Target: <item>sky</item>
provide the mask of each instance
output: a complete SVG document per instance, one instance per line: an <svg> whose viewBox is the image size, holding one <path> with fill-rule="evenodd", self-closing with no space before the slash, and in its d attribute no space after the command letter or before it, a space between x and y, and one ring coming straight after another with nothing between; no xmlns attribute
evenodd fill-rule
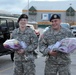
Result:
<svg viewBox="0 0 76 75"><path fill-rule="evenodd" d="M45 0L0 0L0 10L7 11L13 14L21 14L22 13L22 9L24 9L24 8L29 2L34 1L47 1ZM49 1L75 1L73 0L46 0Z"/></svg>

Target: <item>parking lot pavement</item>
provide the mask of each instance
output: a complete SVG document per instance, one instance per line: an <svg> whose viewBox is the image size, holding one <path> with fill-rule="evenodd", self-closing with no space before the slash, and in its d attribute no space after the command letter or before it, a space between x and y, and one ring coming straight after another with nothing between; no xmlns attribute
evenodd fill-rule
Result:
<svg viewBox="0 0 76 75"><path fill-rule="evenodd" d="M0 75L13 75L13 62L11 60L10 55L3 55L5 56L0 56Z"/></svg>
<svg viewBox="0 0 76 75"><path fill-rule="evenodd" d="M44 75L44 71L45 59L44 57L39 57L39 58L35 60L36 66L36 75Z"/></svg>

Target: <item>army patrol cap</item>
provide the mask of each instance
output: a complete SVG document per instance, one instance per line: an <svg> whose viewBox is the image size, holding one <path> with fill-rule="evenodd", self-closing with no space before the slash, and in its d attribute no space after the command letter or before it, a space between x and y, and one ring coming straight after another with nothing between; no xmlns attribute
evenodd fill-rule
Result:
<svg viewBox="0 0 76 75"><path fill-rule="evenodd" d="M60 16L57 14L53 14L50 19L50 21L54 19L60 19Z"/></svg>
<svg viewBox="0 0 76 75"><path fill-rule="evenodd" d="M22 18L28 19L28 16L26 14L22 14L18 19L18 23Z"/></svg>

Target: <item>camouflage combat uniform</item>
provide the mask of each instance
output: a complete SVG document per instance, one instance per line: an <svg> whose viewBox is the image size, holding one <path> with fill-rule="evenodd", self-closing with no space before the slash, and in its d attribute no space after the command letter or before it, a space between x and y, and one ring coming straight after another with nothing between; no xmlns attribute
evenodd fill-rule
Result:
<svg viewBox="0 0 76 75"><path fill-rule="evenodd" d="M15 62L14 75L35 75L35 66L34 61L35 57L33 53L36 48L37 48L38 44L38 39L35 33L31 28L27 27L26 28L24 32L22 32L18 29L20 28L14 30L12 34L12 38L16 39L20 41L24 41L27 45L26 49L25 50L24 48L25 52L24 54L19 54L15 51L14 57L15 56L14 58Z"/></svg>
<svg viewBox="0 0 76 75"><path fill-rule="evenodd" d="M54 44L58 41L62 40L64 38L68 37L72 37L73 35L69 29L65 29L61 27L61 28L59 32L56 32L56 31L51 28L53 27L49 27L49 29L44 32L40 38L39 43L39 49L41 53L45 56L46 56L46 59L45 64L46 62L45 69L45 74L43 75L57 75L57 71L59 74L60 75L70 75L70 71L69 68L71 61L69 56L71 55L69 54L64 53L60 52L57 52L57 55L55 56L49 55L48 52L49 51L48 46Z"/></svg>

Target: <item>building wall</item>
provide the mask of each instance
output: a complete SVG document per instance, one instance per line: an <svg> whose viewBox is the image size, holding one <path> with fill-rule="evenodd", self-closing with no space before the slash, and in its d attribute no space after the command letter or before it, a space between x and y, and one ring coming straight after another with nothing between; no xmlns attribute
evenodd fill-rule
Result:
<svg viewBox="0 0 76 75"><path fill-rule="evenodd" d="M61 18L62 22L76 22L76 13L75 11L75 16L73 17L67 17L66 15L66 11L53 11L55 10L51 11L45 11L47 10L43 11L44 10L40 11L37 11L37 15L28 15L29 17L29 21L33 21L40 22L49 21L49 19L47 20L42 20L42 14L52 14L50 15L54 14L61 14ZM22 12L25 13L27 14L27 12ZM50 16L50 17L51 17L52 16Z"/></svg>

